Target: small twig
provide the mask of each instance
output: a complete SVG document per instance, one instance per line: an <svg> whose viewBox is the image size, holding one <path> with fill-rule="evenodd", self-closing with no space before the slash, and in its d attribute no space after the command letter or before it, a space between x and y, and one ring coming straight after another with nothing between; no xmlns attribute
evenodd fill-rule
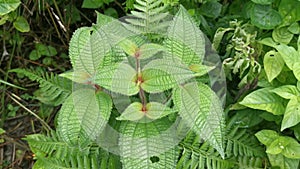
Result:
<svg viewBox="0 0 300 169"><path fill-rule="evenodd" d="M36 114L25 106L18 101L18 100L13 97L9 95L8 95L12 100L25 110L38 119L41 123L41 124L45 126L48 133L50 130L52 130L50 126L42 119Z"/></svg>

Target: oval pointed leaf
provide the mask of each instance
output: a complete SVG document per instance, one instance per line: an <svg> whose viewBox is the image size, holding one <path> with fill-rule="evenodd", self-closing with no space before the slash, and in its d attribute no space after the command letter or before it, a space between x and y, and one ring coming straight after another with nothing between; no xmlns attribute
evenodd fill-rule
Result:
<svg viewBox="0 0 300 169"><path fill-rule="evenodd" d="M272 90L271 91L275 93L281 97L286 99L290 99L294 98L294 97L299 95L299 91L296 86L290 85L283 85L285 86L281 86Z"/></svg>
<svg viewBox="0 0 300 169"><path fill-rule="evenodd" d="M167 106L163 104L156 102L151 102L146 105L146 107L147 111L145 115L149 118L153 120L159 119L173 113L174 111Z"/></svg>
<svg viewBox="0 0 300 169"><path fill-rule="evenodd" d="M142 104L138 102L133 102L135 103L130 104L121 115L122 116L120 116L115 119L120 120L122 120L137 121L143 118L145 114L146 113L142 111L143 106Z"/></svg>
<svg viewBox="0 0 300 169"><path fill-rule="evenodd" d="M224 119L223 112L220 100L212 90L207 86L203 84L199 83L200 84L194 83L189 83L175 90L175 98L177 98L174 103L180 104L175 106L180 108L179 113L182 118L187 124L190 127L197 133L201 136L200 137L206 140L219 152L222 157L224 157L223 136L222 132L224 127Z"/></svg>
<svg viewBox="0 0 300 169"><path fill-rule="evenodd" d="M282 69L284 66L284 61L279 53L274 51L270 51L266 53L264 57L264 66L267 77L269 82L270 82L279 75L282 70Z"/></svg>
<svg viewBox="0 0 300 169"><path fill-rule="evenodd" d="M282 121L281 130L282 131L287 128L294 126L300 122L300 102L298 101L300 98L296 96L295 96L288 102L284 116Z"/></svg>
<svg viewBox="0 0 300 169"><path fill-rule="evenodd" d="M102 92L97 93L92 89L81 89L74 92L67 99L63 104L58 116L58 125L57 129L61 136L64 141L70 144L74 145L79 143L82 144L88 142L88 140L94 140L103 130L110 116L112 106L112 102L110 97L106 94Z"/></svg>
<svg viewBox="0 0 300 169"><path fill-rule="evenodd" d="M267 146L271 145L271 143L279 137L278 133L272 130L262 130L258 132L255 135L259 141L263 144Z"/></svg>
<svg viewBox="0 0 300 169"><path fill-rule="evenodd" d="M291 33L288 29L288 27L282 27L278 28L275 28L272 33L272 36L275 41L279 43L288 44L289 44L293 37L294 36L293 33Z"/></svg>
<svg viewBox="0 0 300 169"><path fill-rule="evenodd" d="M171 54L173 59L174 58L180 58L183 62L184 63L188 65L195 63L201 63L202 59L204 58L205 52L205 39L202 32L201 31L183 6L182 7L181 5L179 10L176 14L168 29L167 36L168 37L166 41L165 40L166 47Z"/></svg>
<svg viewBox="0 0 300 169"><path fill-rule="evenodd" d="M19 0L0 0L0 16L10 13L10 12L15 10L21 3L21 1Z"/></svg>
<svg viewBox="0 0 300 169"><path fill-rule="evenodd" d="M256 4L252 9L250 17L251 17L251 23L258 27L258 28L265 29L273 29L282 22L282 19L280 14L269 5L262 5Z"/></svg>
<svg viewBox="0 0 300 169"><path fill-rule="evenodd" d="M255 109L264 110L269 112L275 115L280 115L284 114L285 109L283 105L283 99L279 96L272 92L272 88L261 88L263 89L259 89L247 95L240 103L242 105Z"/></svg>
<svg viewBox="0 0 300 169"><path fill-rule="evenodd" d="M294 69L292 69L295 76L298 81L300 81L300 61L299 61L295 63L294 62L293 68ZM298 56L300 56L299 54Z"/></svg>
<svg viewBox="0 0 300 169"><path fill-rule="evenodd" d="M139 87L136 82L136 80L137 72L129 65L125 63L121 63L121 64L110 65L103 68L98 71L92 81L97 84L113 92L114 92L130 96L138 93L139 89Z"/></svg>
<svg viewBox="0 0 300 169"><path fill-rule="evenodd" d="M14 22L13 24L16 29L21 32L29 32L30 30L30 26L26 19L22 16L19 16Z"/></svg>
<svg viewBox="0 0 300 169"><path fill-rule="evenodd" d="M142 59L146 59L154 56L158 53L165 50L166 49L162 46L157 44L151 43L147 43L143 45L140 48L140 54L139 58Z"/></svg>
<svg viewBox="0 0 300 169"><path fill-rule="evenodd" d="M176 129L172 127L172 123L166 118L162 119L156 120L149 123L139 123L127 121L122 121L120 128L121 135L120 133L119 143L121 155L121 160L124 168L141 168L139 169L150 168L158 169L165 168L175 168L178 156L177 152L174 146L178 144L176 137ZM158 157L160 161L153 163L150 159L154 157Z"/></svg>

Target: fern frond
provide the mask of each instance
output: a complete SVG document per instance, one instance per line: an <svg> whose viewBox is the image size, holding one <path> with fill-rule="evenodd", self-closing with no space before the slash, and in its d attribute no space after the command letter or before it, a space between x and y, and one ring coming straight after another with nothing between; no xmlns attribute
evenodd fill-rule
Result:
<svg viewBox="0 0 300 169"><path fill-rule="evenodd" d="M90 146L83 148L79 145L72 145L72 146L61 140L59 138L55 132L52 132L51 137L42 135L40 134L30 135L24 140L27 140L31 149L35 154L37 161L34 165L33 169L50 169L48 168L55 169L97 169L101 168L102 169L120 168L121 164L120 163L119 157L109 153L105 151L98 147Z"/></svg>
<svg viewBox="0 0 300 169"><path fill-rule="evenodd" d="M179 145L182 153L177 165L177 168L200 168L235 169L243 168L252 169L260 169L264 168L264 162L267 158L262 147L253 135L246 129L240 127L241 120L239 115L234 115L236 116L231 117L227 124L226 128L225 143L225 159L222 159L218 152L207 142L203 142L202 138L198 135L193 132L189 132L183 141Z"/></svg>
<svg viewBox="0 0 300 169"><path fill-rule="evenodd" d="M132 30L137 33L141 34L158 33L162 33L158 31L160 31L164 30L163 33L170 22L167 21L168 17L168 13L164 12L166 7L166 5L164 5L163 0L136 0L136 3L133 5L135 9L135 11L131 11L131 13L130 18L125 19L129 24L126 25L129 30Z"/></svg>
<svg viewBox="0 0 300 169"><path fill-rule="evenodd" d="M71 82L67 79L58 76L52 73L53 72L49 73L41 71L39 72L32 69L14 69L9 72L13 72L25 75L27 77L31 80L33 81L37 81L39 84L40 89L39 90L39 96L37 96L37 99L44 103L49 104L56 106L57 106L63 103L66 98L70 95L71 91Z"/></svg>

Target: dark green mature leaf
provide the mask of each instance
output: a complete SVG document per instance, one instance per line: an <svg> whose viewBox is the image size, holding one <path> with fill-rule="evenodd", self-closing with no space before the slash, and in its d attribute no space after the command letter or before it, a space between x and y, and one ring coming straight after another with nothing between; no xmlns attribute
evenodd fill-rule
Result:
<svg viewBox="0 0 300 169"><path fill-rule="evenodd" d="M300 20L300 11L298 10L300 7L300 2L296 0L281 0L278 8L279 12L283 17L283 25L289 25L295 22Z"/></svg>
<svg viewBox="0 0 300 169"><path fill-rule="evenodd" d="M172 58L178 58L182 60L182 62L188 65L193 64L197 64L201 63L202 59L204 58L205 50L205 39L202 32L201 31L195 23L193 19L184 8L184 7L181 6L174 18L168 29L167 35L168 39L165 41L165 45L167 49L170 53Z"/></svg>
<svg viewBox="0 0 300 169"><path fill-rule="evenodd" d="M88 8L95 9L100 7L104 5L103 2L103 0L84 0L82 6L80 7L84 8Z"/></svg>
<svg viewBox="0 0 300 169"><path fill-rule="evenodd" d="M274 29L277 25L281 24L282 20L281 15L269 5L261 5L257 4L252 8L250 18L251 16L251 23L258 27L258 28L265 29Z"/></svg>
<svg viewBox="0 0 300 169"><path fill-rule="evenodd" d="M264 66L267 77L269 82L270 82L279 75L282 70L282 69L284 66L284 61L279 53L274 51L270 51L266 53L264 57Z"/></svg>
<svg viewBox="0 0 300 169"><path fill-rule="evenodd" d="M217 18L220 14L222 9L222 4L221 4L218 2L213 1L209 1L201 5L199 9L202 15L213 18Z"/></svg>
<svg viewBox="0 0 300 169"><path fill-rule="evenodd" d="M208 141L220 154L224 158L223 135L224 119L222 107L219 99L213 91L207 86L203 84L199 83L189 83L179 87L179 88L174 91L173 95L174 104L180 109L179 112L180 115L187 124L191 128L204 139Z"/></svg>
<svg viewBox="0 0 300 169"><path fill-rule="evenodd" d="M66 142L70 144L83 144L88 143L89 140L94 140L103 130L110 116L111 111L112 107L112 103L111 99L107 94L103 92L99 92L95 93L95 90L91 89L84 88L76 91L71 94L67 99L63 105L59 113L58 120L58 125L57 129L62 139Z"/></svg>
<svg viewBox="0 0 300 169"><path fill-rule="evenodd" d="M287 128L289 128L296 125L300 122L300 97L296 96L293 96L289 102L288 102L284 116L282 121L281 130L282 131Z"/></svg>
<svg viewBox="0 0 300 169"><path fill-rule="evenodd" d="M275 115L280 115L284 114L285 109L283 105L283 99L279 96L272 92L272 89L274 88L264 88L256 90L245 97L240 103L240 104L254 109L265 110Z"/></svg>
<svg viewBox="0 0 300 169"><path fill-rule="evenodd" d="M18 31L23 32L29 32L30 30L30 26L26 19L22 16L19 16L13 23L14 26Z"/></svg>
<svg viewBox="0 0 300 169"><path fill-rule="evenodd" d="M21 1L19 0L0 0L0 16L10 13L10 12L15 10L21 3Z"/></svg>
<svg viewBox="0 0 300 169"><path fill-rule="evenodd" d="M119 141L121 160L123 164L123 168L146 169L175 168L178 157L178 153L175 147L177 145L176 132L175 128L171 127L172 123L166 118L156 120L149 123L138 123L127 121L122 121L120 128L121 133ZM153 160L156 158L158 161Z"/></svg>

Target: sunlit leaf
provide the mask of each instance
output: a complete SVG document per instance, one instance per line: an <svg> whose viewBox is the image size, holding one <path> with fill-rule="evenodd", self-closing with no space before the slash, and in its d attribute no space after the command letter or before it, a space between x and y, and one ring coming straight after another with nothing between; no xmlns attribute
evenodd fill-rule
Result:
<svg viewBox="0 0 300 169"><path fill-rule="evenodd" d="M285 109L283 103L283 99L279 96L272 92L272 89L274 88L264 88L256 90L248 95L239 103L243 105L254 109L265 110L275 115L280 115L284 114Z"/></svg>
<svg viewBox="0 0 300 169"><path fill-rule="evenodd" d="M272 90L270 90L283 98L287 99L291 99L300 94L299 89L296 88L298 87L291 85L285 85L281 86Z"/></svg>
<svg viewBox="0 0 300 169"><path fill-rule="evenodd" d="M294 126L300 122L300 98L296 96L295 96L288 102L284 116L282 121L281 130L282 131L287 128Z"/></svg>
<svg viewBox="0 0 300 169"><path fill-rule="evenodd" d="M26 19L22 16L19 16L13 23L14 26L18 31L23 32L29 32L30 30L30 26Z"/></svg>
<svg viewBox="0 0 300 169"><path fill-rule="evenodd" d="M21 1L19 0L0 0L0 16L4 15L11 12L12 11L14 11L21 3Z"/></svg>
<svg viewBox="0 0 300 169"><path fill-rule="evenodd" d="M263 61L266 74L269 82L270 82L279 75L282 70L282 69L284 66L284 61L279 53L274 51L270 51L266 53L264 57L264 61Z"/></svg>

